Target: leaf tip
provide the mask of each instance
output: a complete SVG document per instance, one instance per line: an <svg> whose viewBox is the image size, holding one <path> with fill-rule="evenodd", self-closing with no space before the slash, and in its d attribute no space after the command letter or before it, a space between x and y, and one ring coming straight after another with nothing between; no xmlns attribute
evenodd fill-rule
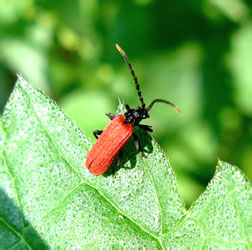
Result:
<svg viewBox="0 0 252 250"><path fill-rule="evenodd" d="M16 85L18 85L22 86L22 87L27 85L27 82L23 77L21 73L19 73L18 75L17 73L17 78Z"/></svg>

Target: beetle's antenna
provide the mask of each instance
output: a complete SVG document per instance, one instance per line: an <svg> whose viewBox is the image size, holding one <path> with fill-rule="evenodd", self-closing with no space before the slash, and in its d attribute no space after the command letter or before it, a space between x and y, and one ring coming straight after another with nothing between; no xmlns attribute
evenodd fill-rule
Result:
<svg viewBox="0 0 252 250"><path fill-rule="evenodd" d="M173 107L173 109L174 107L176 111L180 114L182 114L182 112L177 106L170 102L166 100L160 99L156 99L152 101L152 102L147 109L148 113L150 111L152 107L156 102L160 102L165 103Z"/></svg>
<svg viewBox="0 0 252 250"><path fill-rule="evenodd" d="M139 97L140 102L141 101L143 109L145 106L145 102L144 104L143 98L141 94L140 88L137 77L136 76L131 64L126 54L121 47L117 44L116 43L116 47L117 49L123 57L128 66L128 67L130 70L131 74L133 77L134 82L136 85L137 93Z"/></svg>

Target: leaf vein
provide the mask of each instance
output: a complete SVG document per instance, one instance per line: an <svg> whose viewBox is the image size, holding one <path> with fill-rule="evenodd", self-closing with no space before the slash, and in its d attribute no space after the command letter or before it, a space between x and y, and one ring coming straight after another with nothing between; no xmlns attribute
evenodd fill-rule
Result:
<svg viewBox="0 0 252 250"><path fill-rule="evenodd" d="M62 205L72 193L78 189L82 184L86 184L83 182L82 182L75 187L69 192L68 193L57 205L58 206L53 207L45 216L43 216L42 220L43 220L47 217L49 217L51 213L53 213L54 210L56 210L62 206Z"/></svg>
<svg viewBox="0 0 252 250"><path fill-rule="evenodd" d="M23 235L19 232L10 224L1 216L0 215L0 220L15 234L26 244L29 249L33 249L32 248L28 243Z"/></svg>

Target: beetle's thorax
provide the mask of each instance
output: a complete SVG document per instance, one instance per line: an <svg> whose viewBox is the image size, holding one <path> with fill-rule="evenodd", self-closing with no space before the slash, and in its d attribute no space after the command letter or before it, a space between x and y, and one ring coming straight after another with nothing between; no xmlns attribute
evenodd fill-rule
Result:
<svg viewBox="0 0 252 250"><path fill-rule="evenodd" d="M130 109L128 105L126 105L127 112L124 115L126 119L125 122L126 123L132 124L133 126L137 125L144 119L149 118L148 112L146 108L144 107L139 107L136 109Z"/></svg>

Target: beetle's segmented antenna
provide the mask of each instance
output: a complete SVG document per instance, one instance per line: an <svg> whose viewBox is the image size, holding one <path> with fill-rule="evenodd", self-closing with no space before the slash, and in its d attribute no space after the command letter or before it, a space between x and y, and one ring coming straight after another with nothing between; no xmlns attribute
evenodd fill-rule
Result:
<svg viewBox="0 0 252 250"><path fill-rule="evenodd" d="M180 114L182 114L182 111L174 104L166 100L160 99L156 99L152 101L152 102L147 109L148 113L149 112L154 104L154 103L159 102L165 103L173 107L173 109L174 107L176 111Z"/></svg>
<svg viewBox="0 0 252 250"><path fill-rule="evenodd" d="M116 43L116 47L117 49L123 57L128 66L133 77L134 82L136 85L137 93L142 104L143 109L145 106L145 105L142 95L141 96L140 86L138 82L138 80L133 69L131 64L126 54L122 48L117 44Z"/></svg>

